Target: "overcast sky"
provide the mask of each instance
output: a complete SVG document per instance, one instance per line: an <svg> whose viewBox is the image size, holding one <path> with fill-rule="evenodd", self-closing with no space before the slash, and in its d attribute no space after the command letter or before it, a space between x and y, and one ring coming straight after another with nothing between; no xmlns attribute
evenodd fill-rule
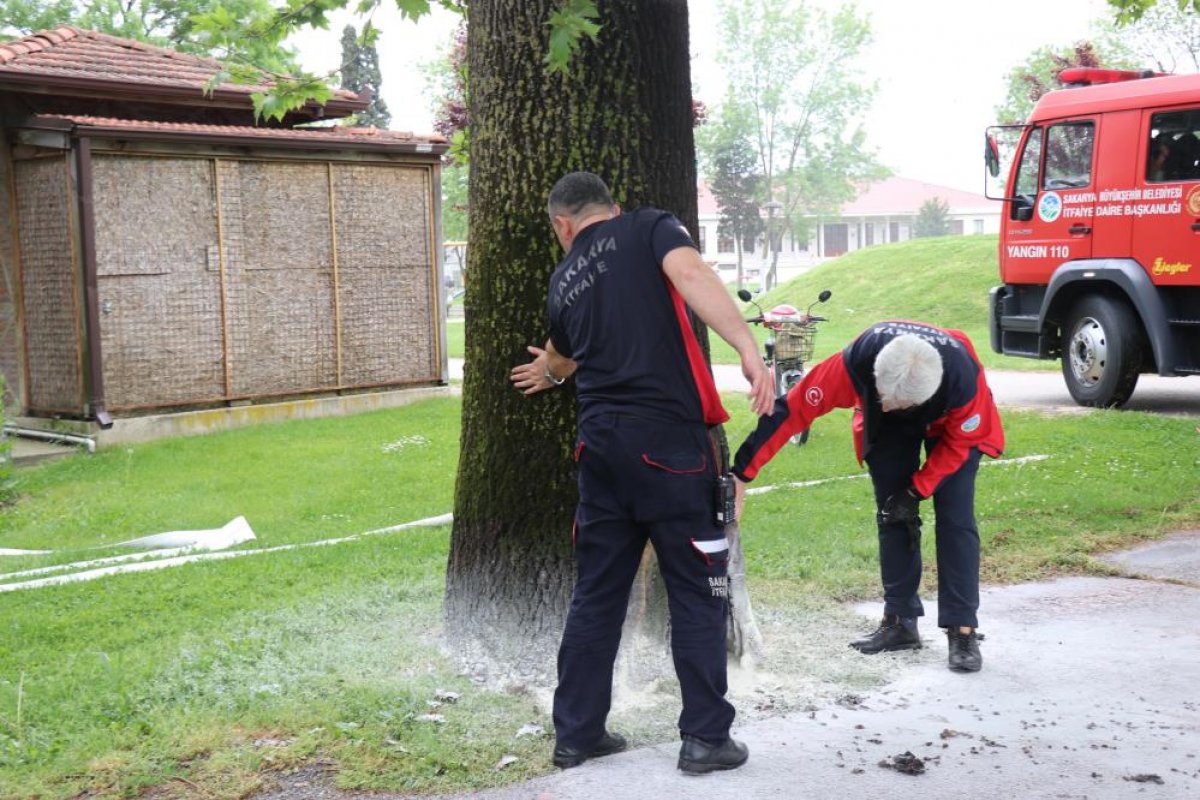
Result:
<svg viewBox="0 0 1200 800"><path fill-rule="evenodd" d="M878 83L877 97L865 120L869 140L886 166L905 177L977 192L982 190L982 130L993 121L993 109L1003 100L1005 75L1041 45L1066 45L1089 36L1093 21L1110 16L1106 0L1011 0L1002 4L981 0L858 0L857 7L872 23L874 42L862 59L863 76ZM432 132L432 112L419 65L434 59L446 45L457 23L457 17L441 10L418 24L401 20L391 7L376 17L383 33L379 48L385 99L392 114L392 128L420 133ZM715 57L719 45L716 0L690 0L693 79L698 97L710 105L720 101L725 89ZM328 31L304 34L292 40L301 48L304 66L318 70L335 69L340 55L339 39L344 17ZM814 4L830 7L842 4L833 0L809 0Z"/></svg>

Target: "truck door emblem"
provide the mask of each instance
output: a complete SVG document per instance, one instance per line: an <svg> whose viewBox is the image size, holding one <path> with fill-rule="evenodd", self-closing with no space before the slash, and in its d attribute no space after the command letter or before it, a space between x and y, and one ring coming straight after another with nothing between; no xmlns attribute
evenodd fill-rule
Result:
<svg viewBox="0 0 1200 800"><path fill-rule="evenodd" d="M1186 206L1189 214L1196 217L1200 217L1200 186L1192 188L1187 197Z"/></svg>
<svg viewBox="0 0 1200 800"><path fill-rule="evenodd" d="M1043 222L1052 223L1058 219L1062 210L1062 201L1059 195L1055 192L1050 191L1043 194L1038 203L1038 216Z"/></svg>

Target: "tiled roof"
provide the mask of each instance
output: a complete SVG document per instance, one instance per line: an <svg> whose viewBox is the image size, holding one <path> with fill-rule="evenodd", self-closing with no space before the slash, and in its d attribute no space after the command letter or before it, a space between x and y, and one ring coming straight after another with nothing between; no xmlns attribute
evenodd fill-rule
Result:
<svg viewBox="0 0 1200 800"><path fill-rule="evenodd" d="M944 199L949 205L951 213L991 212L996 213L998 206L983 195L901 177L891 177L866 186L855 199L843 205L840 216L844 217L859 216L916 215L924 202L934 198ZM697 187L699 214L702 218L719 216L719 207L707 184L702 182Z"/></svg>
<svg viewBox="0 0 1200 800"><path fill-rule="evenodd" d="M36 118L41 124L70 123L85 133L96 135L111 134L114 139L123 135L140 134L140 138L166 139L170 138L194 140L208 138L261 140L265 146L285 143L302 147L318 147L331 144L422 152L441 153L448 149L447 140L440 135L416 136L412 133L372 128L353 128L340 126L297 128L277 128L190 123L143 121L73 115L42 115Z"/></svg>
<svg viewBox="0 0 1200 800"><path fill-rule="evenodd" d="M201 90L222 65L213 59L182 53L145 43L69 26L64 26L0 44L0 79L9 76L39 77L48 82L67 81L71 83L126 84L133 86ZM245 95L270 89L270 81L256 85L222 84L219 91ZM334 100L355 101L357 94L340 88L333 93Z"/></svg>
<svg viewBox="0 0 1200 800"><path fill-rule="evenodd" d="M950 213L965 213L982 211L996 213L999 206L982 195L911 179L895 176L868 185L855 199L843 205L840 216L916 215L922 204L931 199L938 198L943 200L949 205Z"/></svg>

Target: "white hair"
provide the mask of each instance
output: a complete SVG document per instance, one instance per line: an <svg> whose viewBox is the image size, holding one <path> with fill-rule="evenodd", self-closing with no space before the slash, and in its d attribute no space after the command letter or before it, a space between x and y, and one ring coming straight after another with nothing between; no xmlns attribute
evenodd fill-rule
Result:
<svg viewBox="0 0 1200 800"><path fill-rule="evenodd" d="M921 337L910 334L903 334L893 339L881 349L875 359L873 368L876 386L881 401L885 401L894 408L907 408L919 405L931 398L937 390L942 380L943 368L940 355L933 345Z"/></svg>

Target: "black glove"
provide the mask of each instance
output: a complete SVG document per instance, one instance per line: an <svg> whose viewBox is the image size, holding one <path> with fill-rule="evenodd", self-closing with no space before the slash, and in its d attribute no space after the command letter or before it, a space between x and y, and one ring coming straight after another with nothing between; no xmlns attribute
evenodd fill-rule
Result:
<svg viewBox="0 0 1200 800"><path fill-rule="evenodd" d="M877 520L880 525L895 524L904 524L908 531L910 542L910 550L915 550L919 548L922 522L919 513L920 496L910 487L894 493L885 500L877 515Z"/></svg>

